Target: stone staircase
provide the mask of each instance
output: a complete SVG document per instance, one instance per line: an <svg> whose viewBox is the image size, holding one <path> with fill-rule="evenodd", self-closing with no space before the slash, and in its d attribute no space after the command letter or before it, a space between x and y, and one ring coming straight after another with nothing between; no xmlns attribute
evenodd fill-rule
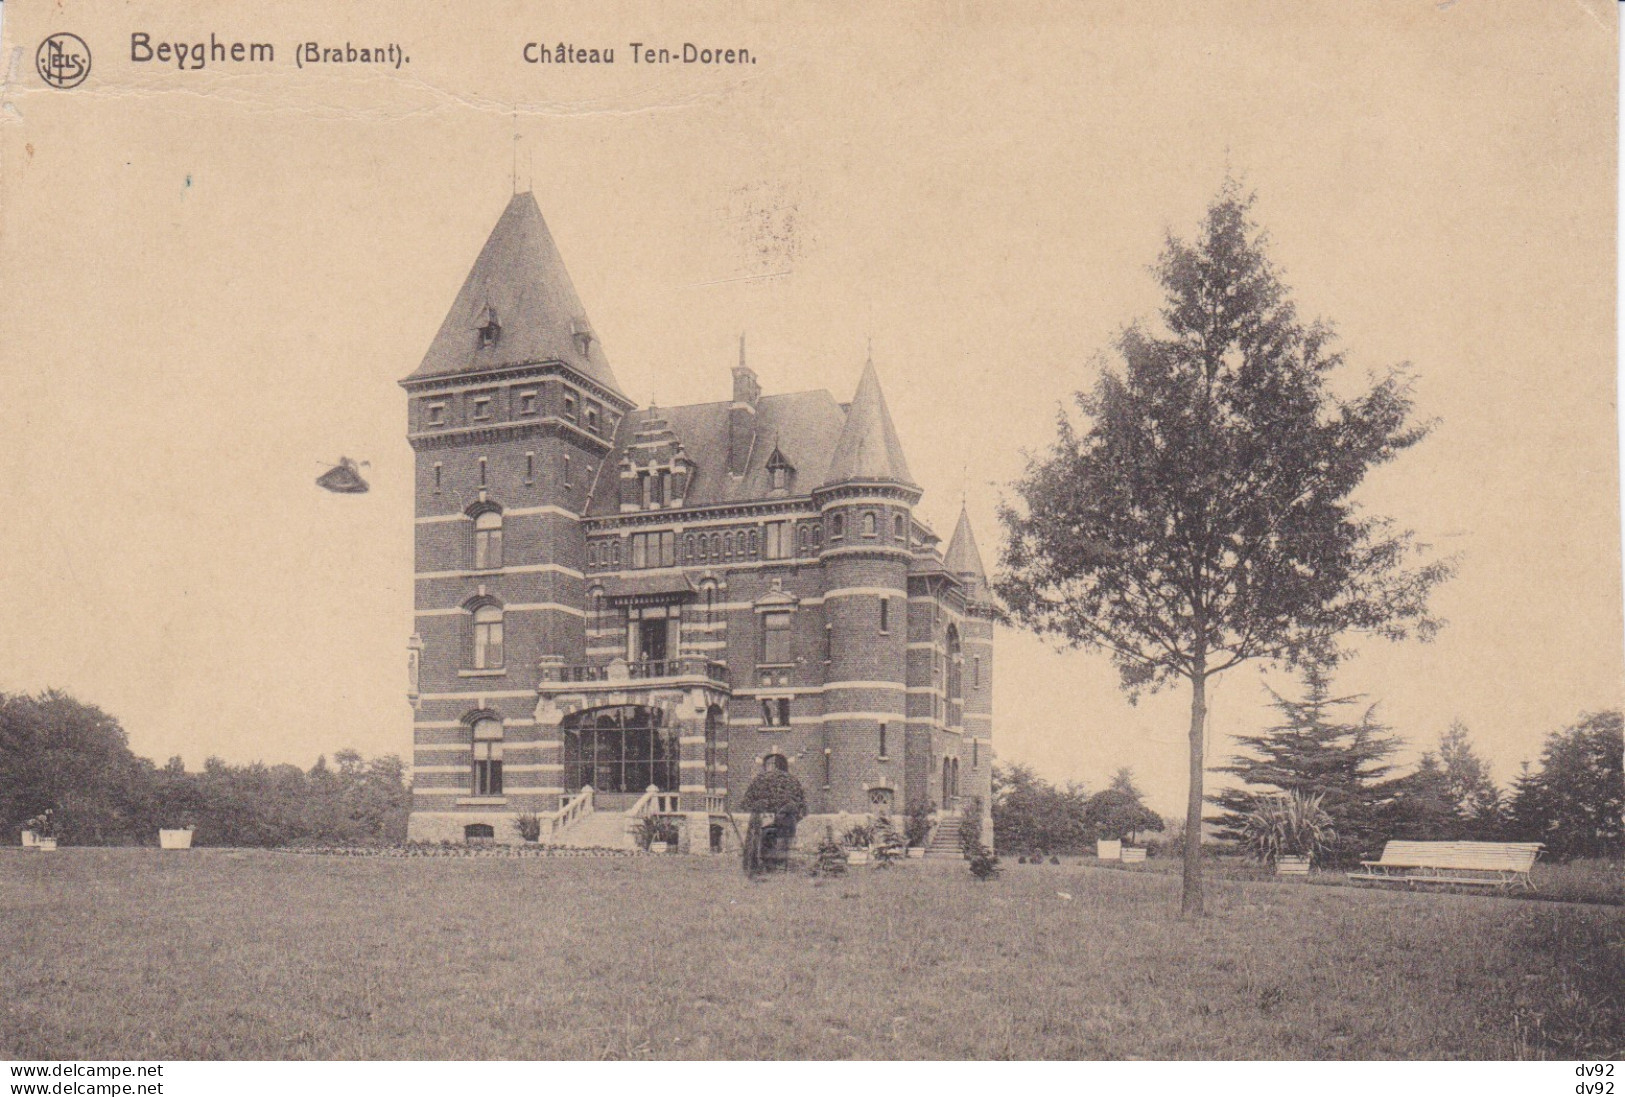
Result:
<svg viewBox="0 0 1625 1097"><path fill-rule="evenodd" d="M593 811L576 819L553 837L552 844L576 848L596 848L629 849L635 848L630 832L631 817L624 811Z"/></svg>
<svg viewBox="0 0 1625 1097"><path fill-rule="evenodd" d="M955 812L939 815L939 820L932 832L926 847L925 859L961 859L963 855L959 846L961 814Z"/></svg>

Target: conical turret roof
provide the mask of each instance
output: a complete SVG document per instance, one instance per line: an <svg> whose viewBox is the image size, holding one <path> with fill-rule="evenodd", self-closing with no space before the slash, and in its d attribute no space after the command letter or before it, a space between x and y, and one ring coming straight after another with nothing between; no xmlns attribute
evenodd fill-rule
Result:
<svg viewBox="0 0 1625 1097"><path fill-rule="evenodd" d="M620 390L600 342L587 317L536 202L530 193L515 194L485 243L423 361L408 380L479 371L510 365L559 360L619 394Z"/></svg>
<svg viewBox="0 0 1625 1097"><path fill-rule="evenodd" d="M915 487L901 445L890 417L872 360L866 363L855 395L848 409L845 423L835 451L825 485L830 486L851 481L894 482Z"/></svg>
<svg viewBox="0 0 1625 1097"><path fill-rule="evenodd" d="M986 589L986 578L985 571L965 507L963 506L944 558L944 565L947 570L965 580L971 596L980 596Z"/></svg>

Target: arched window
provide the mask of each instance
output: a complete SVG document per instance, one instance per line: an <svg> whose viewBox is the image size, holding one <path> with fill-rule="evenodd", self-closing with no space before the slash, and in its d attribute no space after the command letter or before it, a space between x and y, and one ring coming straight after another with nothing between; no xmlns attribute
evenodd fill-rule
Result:
<svg viewBox="0 0 1625 1097"><path fill-rule="evenodd" d="M951 725L957 725L960 721L959 717L963 686L963 657L960 636L956 626L950 624L947 630L947 638L946 699L948 707L948 720Z"/></svg>
<svg viewBox="0 0 1625 1097"><path fill-rule="evenodd" d="M498 796L502 794L502 745L503 729L500 721L490 717L482 717L474 722L472 729L473 751L472 791L474 796Z"/></svg>
<svg viewBox="0 0 1625 1097"><path fill-rule="evenodd" d="M465 842L494 840L495 834L493 825L485 823L465 824L464 831Z"/></svg>
<svg viewBox="0 0 1625 1097"><path fill-rule="evenodd" d="M831 540L838 540L844 538L844 516L839 513L831 515L830 520L829 534Z"/></svg>
<svg viewBox="0 0 1625 1097"><path fill-rule="evenodd" d="M762 769L765 772L769 771L788 772L788 762L785 756L779 753L774 753L765 756L762 761Z"/></svg>
<svg viewBox="0 0 1625 1097"><path fill-rule="evenodd" d="M748 531L748 554L750 558L755 558L759 546L758 531L754 528Z"/></svg>
<svg viewBox="0 0 1625 1097"><path fill-rule="evenodd" d="M618 538L610 543L610 548L612 564L618 567L621 563L621 546Z"/></svg>
<svg viewBox="0 0 1625 1097"><path fill-rule="evenodd" d="M734 538L732 533L726 533L723 538L723 559L732 559L734 552Z"/></svg>
<svg viewBox="0 0 1625 1097"><path fill-rule="evenodd" d="M907 527L907 519L905 515L900 512L894 515L894 536L897 540L906 541L908 532Z"/></svg>
<svg viewBox="0 0 1625 1097"><path fill-rule="evenodd" d="M866 538L872 538L877 536L877 519L874 511L865 511L862 517L862 536Z"/></svg>
<svg viewBox="0 0 1625 1097"><path fill-rule="evenodd" d="M685 562L692 562L694 559L695 540L693 534L687 534L684 538L684 556Z"/></svg>
<svg viewBox="0 0 1625 1097"><path fill-rule="evenodd" d="M892 789L884 787L878 787L869 789L869 798L872 807L876 808L879 812L884 813L892 809L894 793Z"/></svg>
<svg viewBox="0 0 1625 1097"><path fill-rule="evenodd" d="M504 666L503 639L503 611L499 605L487 603L476 608L473 615L472 664L473 669L495 669Z"/></svg>
<svg viewBox="0 0 1625 1097"><path fill-rule="evenodd" d="M493 569L502 567L502 514L494 510L487 510L480 513L475 519L475 539L474 566L476 570Z"/></svg>
<svg viewBox="0 0 1625 1097"><path fill-rule="evenodd" d="M948 808L951 798L950 773L950 761L945 755L942 760L941 775L941 798L944 809Z"/></svg>

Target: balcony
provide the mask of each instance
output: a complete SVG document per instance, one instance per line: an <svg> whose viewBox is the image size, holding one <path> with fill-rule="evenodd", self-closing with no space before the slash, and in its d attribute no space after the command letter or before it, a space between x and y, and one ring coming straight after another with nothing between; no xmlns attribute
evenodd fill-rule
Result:
<svg viewBox="0 0 1625 1097"><path fill-rule="evenodd" d="M668 686L681 685L706 685L726 691L731 688L725 663L698 656L686 656L671 659L631 662L618 658L606 664L579 664L543 663L539 669L539 691L547 693L626 687L628 683Z"/></svg>

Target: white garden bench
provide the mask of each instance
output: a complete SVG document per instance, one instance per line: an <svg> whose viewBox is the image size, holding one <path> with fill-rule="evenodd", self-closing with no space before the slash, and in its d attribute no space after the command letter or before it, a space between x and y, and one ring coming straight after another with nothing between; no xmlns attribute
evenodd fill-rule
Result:
<svg viewBox="0 0 1625 1097"><path fill-rule="evenodd" d="M1346 874L1352 882L1383 884L1434 884L1507 889L1517 886L1534 891L1531 873L1543 843L1456 841L1396 841L1386 843L1379 861L1361 861L1362 870Z"/></svg>

